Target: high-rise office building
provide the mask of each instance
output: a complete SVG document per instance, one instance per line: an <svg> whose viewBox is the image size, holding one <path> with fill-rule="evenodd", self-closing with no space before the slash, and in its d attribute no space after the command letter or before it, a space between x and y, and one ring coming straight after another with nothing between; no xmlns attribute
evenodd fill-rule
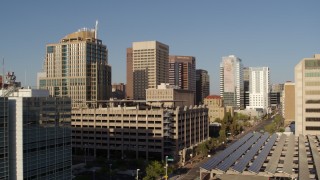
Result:
<svg viewBox="0 0 320 180"><path fill-rule="evenodd" d="M19 180L26 179L59 179L68 180L72 178L72 169L71 171L72 161L71 132L71 102L70 98L64 97L49 97L49 92L46 90L19 89L6 94L8 107L4 107L2 102L0 112L5 111L10 113L7 115L1 113L0 118L8 118L8 121L1 121L6 123L6 127L9 127L9 134L0 140L0 146L2 146L2 141L9 140L5 146L10 148L8 157L8 151L0 150L0 155L4 152L5 157L0 156L0 178L4 170L8 176L8 171L9 173L9 179L15 179ZM7 166L2 164L9 156L9 171Z"/></svg>
<svg viewBox="0 0 320 180"><path fill-rule="evenodd" d="M170 55L169 58L169 82L171 85L175 85L181 88L182 89L193 91L195 92L196 90L196 62L195 57L189 56L180 56Z"/></svg>
<svg viewBox="0 0 320 180"><path fill-rule="evenodd" d="M320 135L320 54L316 54L313 58L305 58L300 61L295 67L295 136L300 134L305 135L311 134L310 135Z"/></svg>
<svg viewBox="0 0 320 180"><path fill-rule="evenodd" d="M272 84L270 87L269 100L270 104L268 105L273 109L277 109L275 108L281 107L279 106L283 103L281 102L284 88L284 84L280 83L282 84Z"/></svg>
<svg viewBox="0 0 320 180"><path fill-rule="evenodd" d="M243 95L244 103L244 107L245 109L248 105L249 106L250 103L249 98L249 93L250 77L250 72L248 67L244 67L243 70L243 80L244 90Z"/></svg>
<svg viewBox="0 0 320 180"><path fill-rule="evenodd" d="M86 28L81 29L62 38L60 42L55 44L47 44L46 49L46 56L42 74L39 72L39 85L41 89L49 89L50 95L62 97L71 97L72 101L72 106L75 107L79 105L91 104L98 101L110 99L111 93L111 66L108 65L108 52L107 48L97 36L97 25L96 28L91 30Z"/></svg>
<svg viewBox="0 0 320 180"><path fill-rule="evenodd" d="M237 57L233 55L231 55L226 57L222 57L222 61L220 65L220 96L223 97L225 106L232 106L236 108L243 108L244 106L243 93L244 89L243 82L243 66L241 61L242 60Z"/></svg>
<svg viewBox="0 0 320 180"><path fill-rule="evenodd" d="M168 68L169 50L169 46L164 44L157 41L146 41L144 42L133 42L132 49L132 64L133 86L133 99L140 100L144 100L146 97L146 89L152 88L154 89L162 83L168 83Z"/></svg>
<svg viewBox="0 0 320 180"><path fill-rule="evenodd" d="M5 180L9 180L9 117L8 98L4 97L0 97L0 179Z"/></svg>
<svg viewBox="0 0 320 180"><path fill-rule="evenodd" d="M268 109L269 105L269 68L267 67L249 67L250 75L249 101L250 101L249 105L246 109L256 109L263 110L265 113Z"/></svg>
<svg viewBox="0 0 320 180"><path fill-rule="evenodd" d="M133 99L133 52L132 48L127 48L126 53L126 60L127 58L126 67L126 77L127 81L126 88L126 99Z"/></svg>
<svg viewBox="0 0 320 180"><path fill-rule="evenodd" d="M204 98L208 96L210 93L210 80L209 76L208 71L201 69L197 69L196 72L196 105L203 104L204 100Z"/></svg>

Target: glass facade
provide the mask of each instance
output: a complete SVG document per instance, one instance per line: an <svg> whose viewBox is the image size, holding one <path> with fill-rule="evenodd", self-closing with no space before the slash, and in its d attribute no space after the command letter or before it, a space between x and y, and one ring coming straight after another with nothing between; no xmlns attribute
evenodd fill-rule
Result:
<svg viewBox="0 0 320 180"><path fill-rule="evenodd" d="M0 97L0 178L1 180L5 180L9 179L9 147L8 149L9 144L8 133L9 133L8 126L8 112L9 114L8 107L8 99L3 97Z"/></svg>
<svg viewBox="0 0 320 180"><path fill-rule="evenodd" d="M10 120L10 134L9 139L11 147L16 149L16 151L11 151L10 156L10 179L55 179L68 180L72 179L72 169L71 171L72 161L71 132L71 102L70 98L46 97L21 97L13 99L9 98L10 108L12 107L14 111Z"/></svg>

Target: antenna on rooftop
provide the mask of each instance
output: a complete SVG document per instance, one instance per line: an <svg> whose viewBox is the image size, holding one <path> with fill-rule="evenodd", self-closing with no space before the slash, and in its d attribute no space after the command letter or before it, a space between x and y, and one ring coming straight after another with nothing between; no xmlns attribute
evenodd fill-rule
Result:
<svg viewBox="0 0 320 180"><path fill-rule="evenodd" d="M95 39L98 39L98 20L96 20L95 29Z"/></svg>

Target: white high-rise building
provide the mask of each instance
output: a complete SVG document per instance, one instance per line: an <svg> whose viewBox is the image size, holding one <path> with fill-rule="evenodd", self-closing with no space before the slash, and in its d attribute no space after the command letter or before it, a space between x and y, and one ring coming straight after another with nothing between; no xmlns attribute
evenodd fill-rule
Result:
<svg viewBox="0 0 320 180"><path fill-rule="evenodd" d="M253 109L262 110L266 112L269 106L269 68L267 67L249 67L249 105L246 109Z"/></svg>
<svg viewBox="0 0 320 180"><path fill-rule="evenodd" d="M223 97L224 101L224 105L228 106L232 106L238 108L240 108L244 106L243 97L243 77L242 73L243 69L242 60L234 55L229 55L231 56L222 57L222 61L220 65L220 96Z"/></svg>
<svg viewBox="0 0 320 180"><path fill-rule="evenodd" d="M316 54L313 58L305 58L300 61L295 67L295 133L298 137L299 134L306 135L310 134L311 135L320 135L320 54Z"/></svg>

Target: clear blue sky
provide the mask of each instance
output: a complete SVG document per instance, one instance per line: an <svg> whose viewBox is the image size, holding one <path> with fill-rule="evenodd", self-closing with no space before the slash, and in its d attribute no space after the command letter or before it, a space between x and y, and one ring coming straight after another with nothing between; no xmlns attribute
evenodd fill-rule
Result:
<svg viewBox="0 0 320 180"><path fill-rule="evenodd" d="M245 66L270 66L271 83L282 83L288 80L294 81L294 67L303 57L311 57L316 53L320 53L320 0L270 0L266 1L248 0L209 0L197 1L179 0L173 1L169 0L155 1L140 0L86 1L79 0L75 1L56 0L52 1L19 1L14 0L0 2L0 59L5 58L5 70L15 71L18 80L27 85L36 86L36 73L41 71L45 56L45 44L58 42L62 37L83 27L94 28L95 20L99 20L99 37L109 49L109 63L112 67L112 82L126 82L126 48L131 46L133 42L138 41L157 40L170 46L170 55L188 55L196 57L197 68L208 70L211 82L211 93L218 93L219 81L219 66L222 56L233 54L241 58Z"/></svg>

